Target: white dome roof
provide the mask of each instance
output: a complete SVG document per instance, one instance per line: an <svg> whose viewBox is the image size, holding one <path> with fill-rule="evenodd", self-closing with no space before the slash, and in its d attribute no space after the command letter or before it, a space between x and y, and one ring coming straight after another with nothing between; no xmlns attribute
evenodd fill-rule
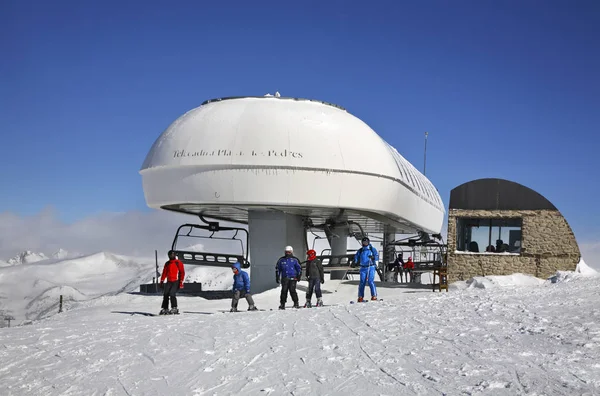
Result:
<svg viewBox="0 0 600 396"><path fill-rule="evenodd" d="M366 221L376 227L376 223L403 224L408 231L418 229L434 233L440 232L445 211L439 195L431 182L363 122L340 107L316 101L275 97L234 98L209 101L178 118L155 142L145 160L141 170L147 203L150 207L177 210L190 213L203 213L209 217L245 220L245 211L250 208L270 208L313 217L329 217L344 209L352 219Z"/></svg>

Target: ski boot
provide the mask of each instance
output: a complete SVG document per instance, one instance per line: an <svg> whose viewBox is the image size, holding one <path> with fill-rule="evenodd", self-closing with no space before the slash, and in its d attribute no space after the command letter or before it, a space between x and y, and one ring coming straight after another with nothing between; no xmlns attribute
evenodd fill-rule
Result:
<svg viewBox="0 0 600 396"><path fill-rule="evenodd" d="M371 301L377 301L377 296L372 296L371 299Z"/></svg>
<svg viewBox="0 0 600 396"><path fill-rule="evenodd" d="M249 305L248 311L258 311L257 307L255 305L251 305L250 307Z"/></svg>
<svg viewBox="0 0 600 396"><path fill-rule="evenodd" d="M179 311L177 307L173 307L169 312L169 314L174 315L178 315L179 313Z"/></svg>
<svg viewBox="0 0 600 396"><path fill-rule="evenodd" d="M238 309L236 307L232 307L230 310L230 312L234 313L232 312L238 312Z"/></svg>
<svg viewBox="0 0 600 396"><path fill-rule="evenodd" d="M168 314L168 310L164 308L163 307L159 313L159 315L166 315Z"/></svg>
<svg viewBox="0 0 600 396"><path fill-rule="evenodd" d="M310 300L307 300L304 306L304 308L312 308L312 305Z"/></svg>
<svg viewBox="0 0 600 396"><path fill-rule="evenodd" d="M293 308L299 309L300 307L298 302L294 302Z"/></svg>
<svg viewBox="0 0 600 396"><path fill-rule="evenodd" d="M323 305L323 303L322 298L318 298L317 301L317 302L316 306L318 307L322 307Z"/></svg>
<svg viewBox="0 0 600 396"><path fill-rule="evenodd" d="M362 297L358 297L358 298L357 302L360 303L360 302L364 302L364 298Z"/></svg>
<svg viewBox="0 0 600 396"><path fill-rule="evenodd" d="M279 309L280 310L285 310L285 304L280 304Z"/></svg>

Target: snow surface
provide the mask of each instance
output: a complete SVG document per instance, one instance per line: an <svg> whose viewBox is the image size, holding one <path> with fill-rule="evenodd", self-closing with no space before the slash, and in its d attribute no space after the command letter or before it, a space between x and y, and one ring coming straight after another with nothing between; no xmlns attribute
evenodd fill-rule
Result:
<svg viewBox="0 0 600 396"><path fill-rule="evenodd" d="M586 276L598 276L599 273L594 269L588 266L583 259L581 259L576 268L575 273L577 273Z"/></svg>
<svg viewBox="0 0 600 396"><path fill-rule="evenodd" d="M480 276L474 277L466 281L456 282L451 285L452 288L460 289L469 288L476 288L487 289L501 287L503 287L537 286L545 282L543 279L536 278L525 274L517 273L506 276Z"/></svg>
<svg viewBox="0 0 600 396"><path fill-rule="evenodd" d="M553 283L560 282L568 282L574 279L585 277L596 277L600 276L598 272L587 265L583 259L578 263L575 272L567 271L559 271L552 277L550 279Z"/></svg>
<svg viewBox="0 0 600 396"><path fill-rule="evenodd" d="M57 294L70 292L72 297L61 314L53 314L30 325L0 329L0 395L42 394L47 395L157 395L174 394L197 395L261 395L434 394L563 395L600 393L600 291L598 274L582 263L565 283L562 276L543 281L521 274L453 284L450 292L432 293L430 289L408 289L401 287L379 287L379 295L385 301L362 304L348 304L356 298L356 283L325 280L323 301L330 306L311 309L277 311L279 288L254 296L262 312L220 313L228 308L230 301L178 296L182 316L146 317L135 312L158 312L162 297L125 293L108 293L91 299L86 284L101 280L110 291L127 289L124 285L137 283L145 266L118 255L102 254L45 265L27 264L18 269L13 267L0 268L0 283L8 277L53 267L54 277L78 283L48 289L43 296L53 299ZM95 272L99 262L107 270ZM306 282L300 282L301 300ZM242 300L239 307L244 310L247 304ZM112 276L118 266L120 276Z"/></svg>

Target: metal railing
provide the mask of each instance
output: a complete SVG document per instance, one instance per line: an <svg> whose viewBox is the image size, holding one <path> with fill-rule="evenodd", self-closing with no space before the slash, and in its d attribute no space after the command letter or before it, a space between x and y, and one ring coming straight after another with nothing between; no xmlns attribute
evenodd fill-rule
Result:
<svg viewBox="0 0 600 396"><path fill-rule="evenodd" d="M175 250L175 253L179 260L185 265L203 265L217 267L230 267L234 264L239 261L242 268L250 268L250 262L248 261L241 255L218 253L199 252Z"/></svg>

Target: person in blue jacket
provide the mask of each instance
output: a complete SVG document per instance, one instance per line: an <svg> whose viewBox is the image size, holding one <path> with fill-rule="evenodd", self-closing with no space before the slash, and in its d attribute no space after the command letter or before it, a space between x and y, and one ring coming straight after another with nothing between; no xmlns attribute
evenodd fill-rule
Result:
<svg viewBox="0 0 600 396"><path fill-rule="evenodd" d="M247 301L249 306L248 311L256 311L257 309L254 303L252 296L250 292L250 279L247 272L241 270L241 266L238 260L231 268L234 274L233 277L233 293L232 306L230 312L238 312L237 306L240 298L245 297L246 301Z"/></svg>
<svg viewBox="0 0 600 396"><path fill-rule="evenodd" d="M298 259L293 254L293 250L292 246L286 246L285 251L285 255L278 260L276 266L276 279L277 283L281 283L282 288L280 296L280 304L279 309L284 310L288 292L289 291L294 304L294 308L300 308L296 288L297 281L300 280L302 269Z"/></svg>
<svg viewBox="0 0 600 396"><path fill-rule="evenodd" d="M371 295L371 300L377 300L377 290L374 282L377 264L379 260L379 256L377 250L371 245L368 237L364 237L362 240L362 246L356 253L354 259L354 264L360 266L360 280L358 294L358 302L364 302L364 290L367 283L369 284Z"/></svg>

